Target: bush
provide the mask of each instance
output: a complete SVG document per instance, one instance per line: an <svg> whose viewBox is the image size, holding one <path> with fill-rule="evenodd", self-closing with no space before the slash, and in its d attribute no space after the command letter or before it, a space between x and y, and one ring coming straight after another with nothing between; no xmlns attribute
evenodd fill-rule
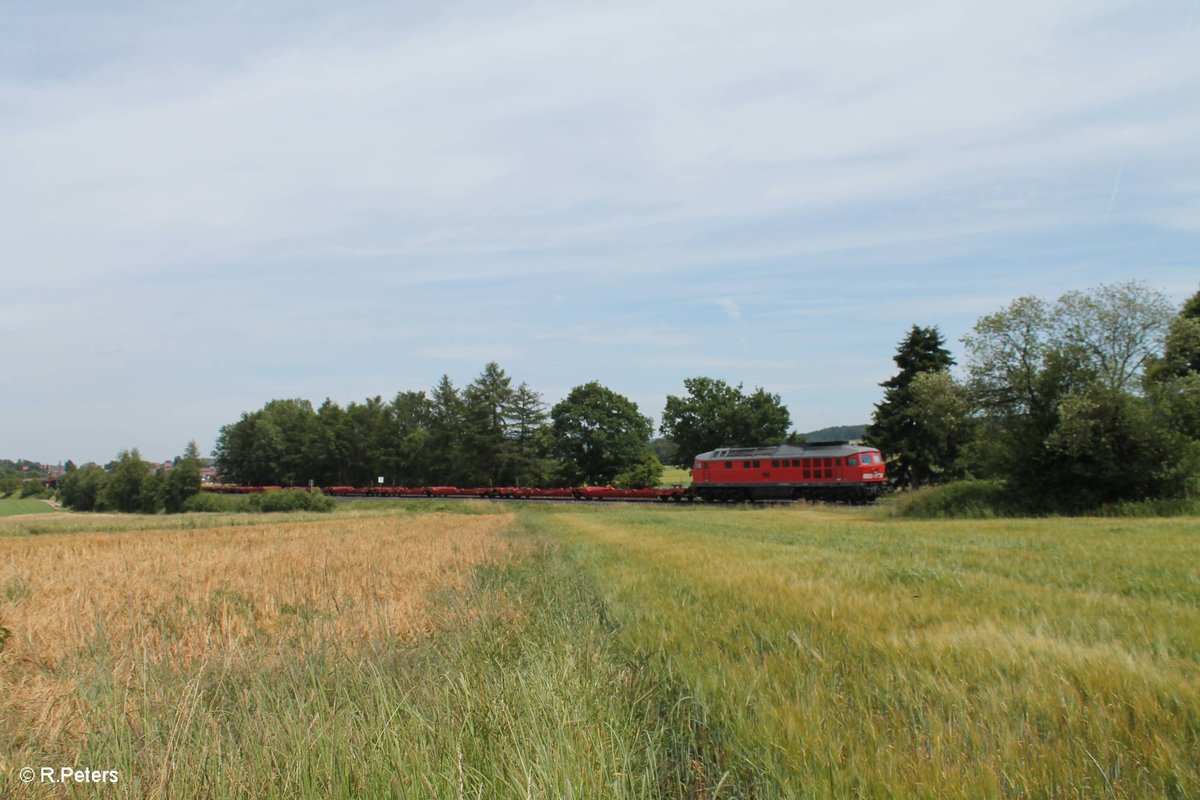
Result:
<svg viewBox="0 0 1200 800"><path fill-rule="evenodd" d="M250 510L247 496L225 495L208 492L201 492L186 499L183 504L183 511L188 512L244 512Z"/></svg>
<svg viewBox="0 0 1200 800"><path fill-rule="evenodd" d="M50 496L50 492L40 480L36 479L30 479L22 484L20 491L20 498L41 498Z"/></svg>
<svg viewBox="0 0 1200 800"><path fill-rule="evenodd" d="M1159 517L1182 516L1200 516L1200 500L1190 499L1181 499L1165 500L1132 501L1120 503L1106 504L1100 507L1096 513L1098 516L1111 517Z"/></svg>
<svg viewBox="0 0 1200 800"><path fill-rule="evenodd" d="M922 518L983 518L1014 515L1022 513L1001 480L967 480L931 487L900 494L892 506L895 516Z"/></svg>
<svg viewBox="0 0 1200 800"><path fill-rule="evenodd" d="M335 505L334 499L326 496L320 492L301 489L281 489L250 495L248 506L249 510L265 512L308 511L327 512L332 510Z"/></svg>

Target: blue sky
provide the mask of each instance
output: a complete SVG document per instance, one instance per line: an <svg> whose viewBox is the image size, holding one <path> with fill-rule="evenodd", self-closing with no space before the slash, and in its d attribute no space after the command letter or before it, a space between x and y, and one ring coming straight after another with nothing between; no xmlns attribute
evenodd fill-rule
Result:
<svg viewBox="0 0 1200 800"><path fill-rule="evenodd" d="M135 445L150 459L174 456L190 438L210 450L220 426L276 397L351 400L432 386L443 372L464 385L491 359L553 401L593 378L634 399L652 417L688 375L708 375L781 393L799 430L867 421L898 342L911 324L939 325L954 349L975 320L1023 294L1045 295L1138 278L1179 303L1200 287L1200 22L1197 2L821 3L409 3L61 3L0 1L0 334L9 345L7 390L0 395L0 457L102 462Z"/></svg>

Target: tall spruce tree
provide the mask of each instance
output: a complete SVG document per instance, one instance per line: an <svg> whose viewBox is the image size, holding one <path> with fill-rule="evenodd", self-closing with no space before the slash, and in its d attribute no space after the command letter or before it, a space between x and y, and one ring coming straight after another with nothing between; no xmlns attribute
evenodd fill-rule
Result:
<svg viewBox="0 0 1200 800"><path fill-rule="evenodd" d="M508 436L510 445L510 465L514 482L518 486L540 485L547 480L550 468L539 444L539 432L543 429L548 415L541 395L523 382L515 391L506 410Z"/></svg>
<svg viewBox="0 0 1200 800"><path fill-rule="evenodd" d="M915 324L899 345L894 360L899 369L897 374L881 384L885 391L883 401L875 406L874 417L866 433L867 442L881 450L888 459L890 477L896 485L917 487L929 483L937 473L952 465L938 463L940 452L937 437L920 422L915 410L916 398L913 391L913 382L920 374L946 372L954 362L937 327L921 327Z"/></svg>
<svg viewBox="0 0 1200 800"><path fill-rule="evenodd" d="M511 386L511 379L496 362L489 362L481 373L462 393L464 415L463 444L469 456L464 465L466 482L473 486L493 486L512 483L509 453L507 410L515 394Z"/></svg>
<svg viewBox="0 0 1200 800"><path fill-rule="evenodd" d="M429 478L432 483L447 485L455 485L460 482L465 469L463 456L462 433L464 425L465 411L462 395L447 374L443 375L438 384L432 391L431 398L428 440L429 464Z"/></svg>

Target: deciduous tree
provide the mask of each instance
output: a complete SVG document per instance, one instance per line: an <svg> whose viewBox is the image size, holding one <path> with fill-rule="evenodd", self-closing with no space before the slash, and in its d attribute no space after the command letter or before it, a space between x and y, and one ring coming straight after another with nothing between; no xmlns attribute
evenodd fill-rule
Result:
<svg viewBox="0 0 1200 800"><path fill-rule="evenodd" d="M765 445L782 443L788 435L790 415L778 396L759 388L747 396L740 385L732 386L722 380L705 377L685 378L686 396L668 395L661 420L660 431L675 444L674 461L681 466L691 466L695 455L726 445Z"/></svg>
<svg viewBox="0 0 1200 800"><path fill-rule="evenodd" d="M551 451L559 461L566 481L574 483L608 484L619 474L641 463L649 450L649 440L652 428L651 420L641 414L632 401L594 381L575 388L551 410Z"/></svg>

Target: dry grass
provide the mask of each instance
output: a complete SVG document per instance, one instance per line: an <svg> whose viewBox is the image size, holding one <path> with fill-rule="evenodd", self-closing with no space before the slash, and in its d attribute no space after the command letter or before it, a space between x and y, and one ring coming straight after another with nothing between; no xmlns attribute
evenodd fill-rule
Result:
<svg viewBox="0 0 1200 800"><path fill-rule="evenodd" d="M413 515L186 530L148 530L131 533L82 533L27 537L0 537L0 625L12 632L0 654L0 735L14 750L36 742L40 750L70 749L80 741L83 702L77 678L93 674L101 661L117 683L131 684L147 671L161 667L191 670L215 665L235 668L247 662L268 670L273 659L287 659L311 646L333 646L348 652L381 637L415 639L433 628L431 609L435 592L461 589L478 563L504 557L511 544L498 533L512 521L509 515L438 517Z"/></svg>

